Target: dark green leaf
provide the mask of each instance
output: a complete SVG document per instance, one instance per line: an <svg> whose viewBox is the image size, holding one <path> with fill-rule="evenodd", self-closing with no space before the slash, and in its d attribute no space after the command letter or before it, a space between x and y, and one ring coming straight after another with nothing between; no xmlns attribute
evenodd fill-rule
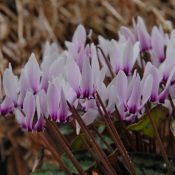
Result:
<svg viewBox="0 0 175 175"><path fill-rule="evenodd" d="M76 137L72 142L71 145L71 149L74 151L79 151L87 149L86 148L86 147L82 139L82 137L86 137L85 136L84 134L81 134L77 136Z"/></svg>
<svg viewBox="0 0 175 175"><path fill-rule="evenodd" d="M130 130L144 133L146 135L153 138L154 136L154 131L152 125L148 116L146 115L148 114L144 114L137 123L129 125L128 128ZM161 123L165 118L168 113L168 109L162 106L163 105L159 105L151 109L151 116L155 123L158 128L159 128L159 127Z"/></svg>
<svg viewBox="0 0 175 175"><path fill-rule="evenodd" d="M60 130L63 135L68 135L73 133L74 132L70 125L66 124L61 124L59 127Z"/></svg>
<svg viewBox="0 0 175 175"><path fill-rule="evenodd" d="M167 171L163 158L160 156L155 154L145 153L140 153L136 152L134 153L130 153L130 155L135 166L135 167L137 174L138 175L166 175ZM174 159L173 161L171 159L172 168L174 172L175 170L175 163Z"/></svg>

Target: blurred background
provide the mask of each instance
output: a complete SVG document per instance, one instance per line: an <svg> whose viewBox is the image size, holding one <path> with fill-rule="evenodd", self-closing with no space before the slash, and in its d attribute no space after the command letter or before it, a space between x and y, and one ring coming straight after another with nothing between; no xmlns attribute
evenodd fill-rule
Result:
<svg viewBox="0 0 175 175"><path fill-rule="evenodd" d="M64 40L70 40L75 29L78 24L83 24L88 32L91 28L93 31L93 38L95 42L99 34L107 38L117 38L118 29L123 25L128 26L132 26L132 19L139 15L144 18L146 25L147 23L148 31L154 25L162 25L164 30L168 32L171 31L175 23L175 0L147 0L143 1L139 0L0 0L0 73L2 74L10 61L14 69L15 73L19 73L21 68L24 64L32 52L35 52L39 61L42 57L42 46L46 41L53 42L57 42L60 46L64 48ZM0 121L0 175L25 175L34 168L40 158L40 154L38 151L41 147L40 142L34 134L26 134L22 133L12 117L8 117L5 121L1 116ZM52 159L50 152L46 153L48 159Z"/></svg>

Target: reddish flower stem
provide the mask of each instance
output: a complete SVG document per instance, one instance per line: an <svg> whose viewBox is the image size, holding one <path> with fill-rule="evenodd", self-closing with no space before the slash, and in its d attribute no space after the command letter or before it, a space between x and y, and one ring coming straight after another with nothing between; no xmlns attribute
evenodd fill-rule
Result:
<svg viewBox="0 0 175 175"><path fill-rule="evenodd" d="M69 175L71 175L72 174L69 169L68 169L64 163L61 159L59 152L57 151L53 142L48 134L49 133L44 132L44 133L39 132L41 133L38 133L43 142L44 146L48 148L52 154L58 162L62 170L63 170Z"/></svg>
<svg viewBox="0 0 175 175"><path fill-rule="evenodd" d="M99 49L102 54L105 61L107 65L109 70L112 77L113 79L115 77L115 73L113 72L112 67L109 61L109 60L105 55L103 51L100 47L99 47L96 48Z"/></svg>
<svg viewBox="0 0 175 175"><path fill-rule="evenodd" d="M130 158L126 149L113 123L106 109L104 104L103 103L103 102L98 93L96 93L96 95L97 105L102 114L102 116L106 124L108 130L111 136L112 137L115 144L119 150L119 151L123 157L126 162L127 165L129 170L132 175L136 175L135 169ZM103 112L102 112L100 107L99 104L100 104L103 110Z"/></svg>
<svg viewBox="0 0 175 175"><path fill-rule="evenodd" d="M113 175L117 175L117 173L113 168L109 161L108 161L107 157L103 151L101 149L96 142L94 138L91 134L87 128L85 124L81 118L79 114L74 107L69 104L69 103L68 101L68 105L70 109L70 110L75 118L76 119L87 138L88 143L93 147L100 160L105 168L108 172L108 174Z"/></svg>
<svg viewBox="0 0 175 175"><path fill-rule="evenodd" d="M66 153L67 155L70 159L76 168L78 172L82 175L87 175L87 174L82 168L82 167L75 157L70 149L69 145L65 142L65 138L64 137L60 131L59 128L54 127L53 123L51 121L47 120L47 126L49 130L50 131L51 131L54 136L54 138L57 138L63 149Z"/></svg>

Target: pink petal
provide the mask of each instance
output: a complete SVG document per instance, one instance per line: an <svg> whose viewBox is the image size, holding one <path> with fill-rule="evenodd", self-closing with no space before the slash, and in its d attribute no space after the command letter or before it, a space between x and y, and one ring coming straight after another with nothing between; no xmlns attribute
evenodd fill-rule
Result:
<svg viewBox="0 0 175 175"><path fill-rule="evenodd" d="M165 43L165 39L162 34L157 27L154 26L152 30L151 39L152 49L154 54L156 58L160 63L164 61L165 57L164 52ZM158 41L160 42L157 42Z"/></svg>
<svg viewBox="0 0 175 175"><path fill-rule="evenodd" d="M150 36L147 30L144 22L142 18L140 17L137 18L136 30L138 39L140 42L141 46L141 50L143 51L147 50L151 48L151 43Z"/></svg>
<svg viewBox="0 0 175 175"><path fill-rule="evenodd" d="M60 94L57 87L52 83L50 83L48 88L47 95L47 100L48 112L52 119L55 121L57 120L57 113L59 105L60 98Z"/></svg>
<svg viewBox="0 0 175 175"><path fill-rule="evenodd" d="M166 85L164 89L160 94L159 97L159 99L162 103L164 101L168 93L168 91L174 76L175 76L175 68L173 68L168 79L166 83Z"/></svg>
<svg viewBox="0 0 175 175"><path fill-rule="evenodd" d="M86 58L84 61L82 71L82 81L81 83L82 87L81 85L82 89L82 93L83 97L88 97L92 95L93 91L92 75L92 71L91 66L89 60L89 58Z"/></svg>
<svg viewBox="0 0 175 175"><path fill-rule="evenodd" d="M133 57L133 47L130 41L128 41L128 43L127 41L124 49L123 58L122 62L123 60L123 68L124 72L128 75L130 72L132 68L132 66L133 62L132 64L133 59L132 61Z"/></svg>
<svg viewBox="0 0 175 175"><path fill-rule="evenodd" d="M122 26L120 29L120 33L125 36L126 39L131 41L131 42L133 45L136 41L134 34L132 32L129 28L125 27Z"/></svg>
<svg viewBox="0 0 175 175"><path fill-rule="evenodd" d="M56 61L54 61L50 67L49 72L49 78L51 78L53 76L58 76L63 73L64 69L64 67L66 60L64 57L60 56Z"/></svg>
<svg viewBox="0 0 175 175"><path fill-rule="evenodd" d="M93 80L94 84L97 80L98 82L98 78L100 73L100 68L98 59L97 55L97 51L95 45L93 44L91 44L91 55L92 63L91 61L92 66L92 70Z"/></svg>
<svg viewBox="0 0 175 175"><path fill-rule="evenodd" d="M82 116L82 119L86 125L87 126L94 122L94 121L97 117L99 113L98 114L98 110L91 108ZM80 132L80 127L77 121L76 122L76 130L77 136Z"/></svg>
<svg viewBox="0 0 175 175"><path fill-rule="evenodd" d="M34 92L37 92L39 88L39 87L41 72L39 65L34 54L32 53L27 63L26 64L24 69L25 71L26 76L28 80L28 83Z"/></svg>
<svg viewBox="0 0 175 175"><path fill-rule="evenodd" d="M122 71L119 71L115 79L116 81L116 93L120 102L124 104L126 103L127 98L127 94L128 82L126 74Z"/></svg>
<svg viewBox="0 0 175 175"><path fill-rule="evenodd" d="M110 62L114 72L117 73L120 69L122 65L122 60L123 46L119 45L115 40L111 40L110 44L109 51Z"/></svg>
<svg viewBox="0 0 175 175"><path fill-rule="evenodd" d="M80 70L77 64L73 59L74 58L69 57L68 61L67 59L65 70L66 68L66 73L67 79L72 87L76 92L79 97L80 93L79 95L80 91L79 93L80 90L80 86L81 76Z"/></svg>
<svg viewBox="0 0 175 175"><path fill-rule="evenodd" d="M24 97L23 110L26 116L26 124L29 131L32 130L33 126L33 120L35 112L35 97L29 90L26 94L25 99Z"/></svg>
<svg viewBox="0 0 175 175"><path fill-rule="evenodd" d="M135 80L132 87L132 91L127 104L129 109L130 113L134 113L138 112L139 106L140 108L141 93L140 79L138 75L135 79Z"/></svg>
<svg viewBox="0 0 175 175"><path fill-rule="evenodd" d="M4 74L3 75L3 87L6 95L10 97L16 104L17 101L17 95L19 91L19 87L18 80L17 76L14 75L12 71L11 65L9 63L9 68L5 70Z"/></svg>
<svg viewBox="0 0 175 175"><path fill-rule="evenodd" d="M63 91L61 88L61 91L60 96L61 96L59 109L58 113L58 117L59 116L57 121L59 122L63 122L67 121L69 113L69 112L66 99L65 100L65 96Z"/></svg>
<svg viewBox="0 0 175 175"><path fill-rule="evenodd" d="M7 96L6 96L2 103L1 104L1 115L5 115L11 112L12 112L13 108L14 108L14 104L11 98Z"/></svg>
<svg viewBox="0 0 175 175"><path fill-rule="evenodd" d="M15 118L17 122L21 127L22 128L25 130L26 129L26 125L25 118L23 114L19 109L15 109L14 114L15 114Z"/></svg>
<svg viewBox="0 0 175 175"><path fill-rule="evenodd" d="M86 32L84 26L80 24L80 26L79 24L75 31L72 39L73 43L77 44L77 45L81 46L85 45L86 39Z"/></svg>
<svg viewBox="0 0 175 175"><path fill-rule="evenodd" d="M144 80L143 85L144 86L140 88L142 88L142 103L140 109L142 109L142 107L146 104L149 99L150 98L153 87L153 79L152 75L148 75Z"/></svg>
<svg viewBox="0 0 175 175"><path fill-rule="evenodd" d="M39 93L37 95L40 103L41 113L43 116L48 117L47 102L47 96L44 90L43 90L39 91Z"/></svg>

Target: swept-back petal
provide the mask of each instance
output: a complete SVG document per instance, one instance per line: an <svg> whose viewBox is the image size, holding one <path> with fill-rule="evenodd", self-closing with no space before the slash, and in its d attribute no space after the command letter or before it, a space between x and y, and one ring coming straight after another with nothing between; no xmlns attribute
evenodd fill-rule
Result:
<svg viewBox="0 0 175 175"><path fill-rule="evenodd" d="M140 88L142 88L142 99L141 108L144 106L149 99L150 98L153 87L153 79L152 75L148 75L144 80L143 85L144 86Z"/></svg>
<svg viewBox="0 0 175 175"><path fill-rule="evenodd" d="M123 56L122 60L123 64L122 67L125 73L128 74L130 73L132 66L133 62L132 64L133 60L133 47L130 41L128 40L125 45Z"/></svg>
<svg viewBox="0 0 175 175"><path fill-rule="evenodd" d="M83 25L79 24L75 31L72 39L73 43L74 43L80 46L84 46L86 41L86 31Z"/></svg>
<svg viewBox="0 0 175 175"><path fill-rule="evenodd" d="M122 71L119 71L115 79L113 80L116 81L116 92L118 99L121 103L126 104L127 96L127 94L128 82L126 74Z"/></svg>
<svg viewBox="0 0 175 175"><path fill-rule="evenodd" d="M20 126L22 129L26 129L26 127L25 118L23 114L19 109L16 109L14 110L15 118L17 122Z"/></svg>
<svg viewBox="0 0 175 175"><path fill-rule="evenodd" d="M63 90L62 88L60 94L61 97L59 107L58 113L58 117L57 121L59 122L63 122L67 121L69 113L69 111L66 100Z"/></svg>
<svg viewBox="0 0 175 175"><path fill-rule="evenodd" d="M137 35L138 39L140 42L141 46L141 50L143 51L147 50L151 48L151 39L149 34L147 30L144 22L142 18L140 17L137 18L137 23L135 27L135 28Z"/></svg>
<svg viewBox="0 0 175 175"><path fill-rule="evenodd" d="M57 120L57 114L59 105L60 97L60 93L57 87L52 83L50 83L48 88L47 95L47 100L48 112L52 119L55 121Z"/></svg>
<svg viewBox="0 0 175 175"><path fill-rule="evenodd" d="M66 61L65 57L61 56L60 57L56 59L57 60L53 62L50 67L49 72L49 78L56 76L60 76L58 75L63 74L64 70L64 68Z"/></svg>
<svg viewBox="0 0 175 175"><path fill-rule="evenodd" d="M12 99L9 97L7 95L1 104L1 115L6 115L10 113L10 111L11 113L14 107L14 104Z"/></svg>
<svg viewBox="0 0 175 175"><path fill-rule="evenodd" d="M36 92L38 91L39 87L41 72L39 65L34 54L35 53L32 53L29 59L24 68L25 73L28 81L28 83L33 91Z"/></svg>
<svg viewBox="0 0 175 175"><path fill-rule="evenodd" d="M92 95L93 91L93 87L92 76L92 70L89 59L90 58L86 58L84 61L82 71L82 83L81 81L82 93L83 97L90 97L88 96Z"/></svg>
<svg viewBox="0 0 175 175"><path fill-rule="evenodd" d="M94 122L95 118L96 119L98 115L98 110L91 108L89 108L87 112L83 114L85 115L82 116L82 119L84 122L86 126L87 126ZM80 126L76 120L76 130L77 136L80 132Z"/></svg>
<svg viewBox="0 0 175 175"><path fill-rule="evenodd" d="M3 75L3 87L6 95L10 97L16 104L17 101L17 95L19 91L19 85L17 76L14 75L12 71L11 65L9 63L9 68L5 70L4 74Z"/></svg>
<svg viewBox="0 0 175 175"><path fill-rule="evenodd" d="M67 79L74 90L75 90L77 94L77 96L80 92L79 93L80 89L81 75L80 70L77 64L72 57L69 57L67 60L65 68L66 70L66 75Z"/></svg>
<svg viewBox="0 0 175 175"><path fill-rule="evenodd" d="M130 113L134 113L138 112L139 107L140 109L141 95L141 88L140 81L140 77L137 75L135 79L132 87L132 91L127 104L128 106L128 110L129 108Z"/></svg>
<svg viewBox="0 0 175 175"><path fill-rule="evenodd" d="M152 30L151 37L151 43L153 52L156 59L158 59L159 63L163 62L165 58L164 51L165 43L165 39L161 32L158 28L154 26ZM158 41L160 42L157 42Z"/></svg>
<svg viewBox="0 0 175 175"><path fill-rule="evenodd" d="M35 101L35 97L32 92L28 91L26 94L25 99L24 97L23 110L24 111L26 118L26 123L28 130L32 130L33 126L33 120L35 112L35 103L36 105Z"/></svg>

